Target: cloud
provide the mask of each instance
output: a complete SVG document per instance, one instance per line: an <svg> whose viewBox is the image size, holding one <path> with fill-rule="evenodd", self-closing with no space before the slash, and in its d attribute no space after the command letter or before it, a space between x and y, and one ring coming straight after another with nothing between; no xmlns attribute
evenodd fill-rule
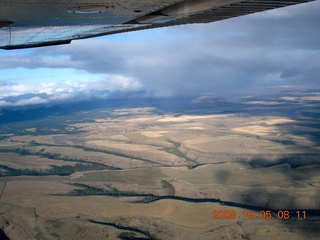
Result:
<svg viewBox="0 0 320 240"><path fill-rule="evenodd" d="M45 99L40 98L42 97L31 97L33 98L25 99L21 99L15 102L13 102L2 100L0 102L0 107L14 107L18 106L33 105L44 104L49 102Z"/></svg>
<svg viewBox="0 0 320 240"><path fill-rule="evenodd" d="M112 77L111 77L109 81L110 83L110 90L129 91L134 91L139 90L142 88L142 84L140 82L133 78L124 77L124 76L117 75Z"/></svg>
<svg viewBox="0 0 320 240"><path fill-rule="evenodd" d="M17 106L32 105L39 104L43 104L48 102L47 100L43 99L40 97L33 97L29 99L22 99L18 101L13 105Z"/></svg>
<svg viewBox="0 0 320 240"><path fill-rule="evenodd" d="M177 96L194 95L212 92L226 96L233 96L235 91L252 87L262 86L302 84L314 84L319 85L320 67L320 0L309 3L236 18L209 24L198 24L165 28L117 35L127 41L106 37L87 40L75 41L70 45L36 49L25 52L6 52L2 54L6 60L0 62L0 69L10 69L21 68L34 69L45 68L55 72L62 68L75 70L91 74L92 79L87 81L69 81L68 79L37 84L31 82L25 83L5 81L0 90L0 105L5 105L7 97L17 97L14 101L17 105L19 96L28 93L38 95L45 94L46 98L36 99L32 101L67 101L78 98L86 99L110 96L114 93L126 93L139 91L143 94L161 96ZM147 32L148 38L134 36L143 36Z"/></svg>
<svg viewBox="0 0 320 240"><path fill-rule="evenodd" d="M11 107L27 105L35 105L51 103L59 103L69 101L78 101L100 99L110 97L120 96L119 92L125 93L141 91L142 87L141 83L137 80L120 75L109 75L102 79L91 81L80 81L50 82L40 83L40 84L32 82L26 83L17 83L3 84L0 89L0 107Z"/></svg>

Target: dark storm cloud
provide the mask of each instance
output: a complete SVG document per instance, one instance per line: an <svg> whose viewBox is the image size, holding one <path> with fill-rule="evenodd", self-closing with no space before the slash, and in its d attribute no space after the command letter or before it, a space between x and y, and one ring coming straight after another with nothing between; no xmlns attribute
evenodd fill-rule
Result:
<svg viewBox="0 0 320 240"><path fill-rule="evenodd" d="M70 68L82 70L95 74L116 75L113 85L118 80L122 83L121 87L136 84L135 90L143 88L150 94L161 95L187 95L213 92L232 95L235 90L243 89L254 86L290 84L319 84L320 68L320 0L309 3L280 9L204 25L192 25L162 29L160 37L158 30L148 30L155 34L155 38L142 39L122 42L103 38L84 41L74 41L71 45L38 49L31 54L7 54L7 61L2 61L0 68L12 68L16 67L35 68L43 67L50 68ZM125 39L145 32L122 34Z"/></svg>

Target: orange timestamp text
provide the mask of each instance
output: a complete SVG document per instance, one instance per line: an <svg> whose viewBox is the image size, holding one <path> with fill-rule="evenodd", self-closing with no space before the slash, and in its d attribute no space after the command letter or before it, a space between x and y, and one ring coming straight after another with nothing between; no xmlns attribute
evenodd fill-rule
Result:
<svg viewBox="0 0 320 240"><path fill-rule="evenodd" d="M281 220L284 219L284 220L293 219L304 219L308 216L306 216L306 211L304 210L297 210L293 211L287 210L276 210L278 211L264 210L257 211L249 210L244 210L240 213L235 210L219 210L213 209L212 214L212 219L222 220L223 219L264 219L268 220L274 217Z"/></svg>

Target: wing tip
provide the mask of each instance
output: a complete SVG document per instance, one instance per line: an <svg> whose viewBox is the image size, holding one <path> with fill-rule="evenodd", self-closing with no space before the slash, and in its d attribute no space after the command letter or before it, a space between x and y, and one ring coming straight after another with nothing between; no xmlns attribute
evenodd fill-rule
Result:
<svg viewBox="0 0 320 240"><path fill-rule="evenodd" d="M30 48L46 47L50 46L54 46L61 45L70 44L72 40L64 40L60 41L57 41L47 42L31 44L13 45L1 46L0 49L9 50L25 49Z"/></svg>

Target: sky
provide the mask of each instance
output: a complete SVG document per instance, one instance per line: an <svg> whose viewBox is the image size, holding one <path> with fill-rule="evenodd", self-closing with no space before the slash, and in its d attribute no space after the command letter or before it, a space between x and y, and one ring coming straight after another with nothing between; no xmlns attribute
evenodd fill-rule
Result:
<svg viewBox="0 0 320 240"><path fill-rule="evenodd" d="M49 104L96 99L102 99L115 97L142 96L169 97L174 96L194 96L206 94L215 94L219 96L233 96L252 88L262 88L268 86L284 86L301 85L320 86L320 0L317 1L207 24L195 24L134 32L77 41L67 45L12 51L0 50L0 108L42 104Z"/></svg>

